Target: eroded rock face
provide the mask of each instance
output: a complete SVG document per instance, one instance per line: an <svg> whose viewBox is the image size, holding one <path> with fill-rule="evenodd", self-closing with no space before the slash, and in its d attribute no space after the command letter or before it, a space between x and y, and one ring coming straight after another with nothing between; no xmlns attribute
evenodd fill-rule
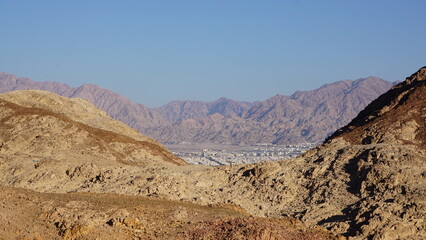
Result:
<svg viewBox="0 0 426 240"><path fill-rule="evenodd" d="M331 137L331 139L342 135L346 140L354 144L372 144L377 143L400 144L412 144L422 147L426 147L426 115L425 111L426 91L426 68L424 67L404 81L395 86L390 90L375 100L362 111L346 126L337 131Z"/></svg>
<svg viewBox="0 0 426 240"><path fill-rule="evenodd" d="M421 239L425 237L426 227L424 221L426 211L424 199L426 192L425 187L426 183L424 175L425 170L426 155L425 151L414 146L384 144L354 145L333 148L334 142L307 154L306 158L310 163L311 168L306 174L305 184L310 193L303 200L303 208L308 210L300 216L306 223L319 224L330 229L335 232L340 232L347 236L363 239L367 238L378 239ZM345 140L332 140L341 142ZM288 215L294 215L290 211Z"/></svg>
<svg viewBox="0 0 426 240"><path fill-rule="evenodd" d="M321 146L304 156L311 169L305 176L308 184L308 188L311 192L310 197L303 200L309 210L301 217L307 222L313 221L336 231L343 231L345 236L376 239L422 239L426 237L426 225L424 221L426 214L425 198L426 194L426 134L426 67L420 70L367 106L350 124L338 131ZM330 214L326 217L317 213L322 211L328 212L339 209L339 213Z"/></svg>

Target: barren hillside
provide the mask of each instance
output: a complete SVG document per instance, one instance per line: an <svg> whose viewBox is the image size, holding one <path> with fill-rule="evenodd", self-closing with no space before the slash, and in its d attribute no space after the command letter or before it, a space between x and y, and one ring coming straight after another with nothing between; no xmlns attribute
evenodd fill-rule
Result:
<svg viewBox="0 0 426 240"><path fill-rule="evenodd" d="M424 133L426 118L425 95L426 67L417 72L370 104L347 126L343 128L317 148L296 159L247 165L224 166L215 168L202 166L181 165L169 163L140 165L136 164L106 164L99 159L86 156L76 162L69 153L61 158L56 157L59 151L46 151L46 157L40 160L34 157L38 152L29 147L17 148L0 157L0 183L12 187L22 187L39 191L63 193L72 192L115 193L183 201L205 205L214 204L231 204L239 207L253 216L275 218L296 217L309 226L321 226L351 239L426 239L426 225L424 220L426 216L426 151L424 147ZM16 107L3 107L1 115L7 139L17 139L21 134L14 134L30 127L21 118L13 118ZM212 224L207 229L226 229L227 223ZM50 148L53 143L47 142L34 149ZM7 141L5 151L15 145ZM3 105L9 105L8 98L0 96L4 101ZM68 146L78 146L78 142Z"/></svg>
<svg viewBox="0 0 426 240"><path fill-rule="evenodd" d="M294 219L271 219L250 217L240 209L230 206L203 206L175 201L163 200L154 200L145 198L111 194L78 193L60 194L39 193L27 190L0 186L0 216L2 220L0 224L0 239L33 239L37 240L46 239L143 239L186 240L218 239L233 240L257 239L262 240L297 240L301 239L312 240L337 240L338 238L319 228L313 229L306 229L301 222Z"/></svg>
<svg viewBox="0 0 426 240"><path fill-rule="evenodd" d="M0 183L0 215L3 220L0 224L0 239L110 239L209 239L213 238L230 239L338 239L321 229L307 229L301 222L291 218L279 219L253 218L241 208L234 205L220 204L205 206L183 202L152 198L133 197L128 195L145 195L146 189L134 189L140 181L154 181L150 178L144 178L145 174L166 174L161 177L175 177L174 172L190 172L208 169L188 166L180 159L174 156L159 144L121 123L112 119L86 101L79 99L69 99L43 91L16 91L0 95ZM173 182L162 182L163 186L180 185ZM126 195L119 195L110 193L129 193ZM103 189L93 190L94 185ZM40 191L34 192L22 188ZM109 184L111 180L116 184Z"/></svg>

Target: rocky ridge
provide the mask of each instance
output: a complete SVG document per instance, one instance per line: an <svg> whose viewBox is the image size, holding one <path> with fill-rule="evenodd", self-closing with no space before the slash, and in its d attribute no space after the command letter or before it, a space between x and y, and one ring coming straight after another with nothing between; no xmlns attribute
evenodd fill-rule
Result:
<svg viewBox="0 0 426 240"><path fill-rule="evenodd" d="M0 73L0 92L6 92L15 90L34 89L46 90L67 97L76 97L86 99L105 111L115 119L119 120L138 130L144 134L162 142L207 142L231 144L252 144L259 143L292 144L306 142L319 142L347 123L370 102L391 87L391 83L375 77L370 77L353 81L347 80L325 85L315 90L297 92L290 96L278 95L263 101L251 103L222 98L212 102L190 101L175 101L159 108L150 109L140 104L135 103L111 91L89 84L74 88L64 84L52 82L35 82L26 78L18 78L12 74Z"/></svg>
<svg viewBox="0 0 426 240"><path fill-rule="evenodd" d="M116 164L145 166L146 165L186 165L184 161L178 158L154 140L142 135L135 130L118 121L112 119L103 112L99 110L83 99L70 99L42 91L30 90L5 93L0 96L1 120L0 133L0 150L2 161L2 167L6 175L12 174L19 178L19 174L28 174L24 169L41 167L46 162L60 162L62 166L76 164L77 162L84 163L91 159L91 163L96 163L104 165L112 165ZM31 176L45 178L52 175L54 171L51 169L49 174L42 176Z"/></svg>

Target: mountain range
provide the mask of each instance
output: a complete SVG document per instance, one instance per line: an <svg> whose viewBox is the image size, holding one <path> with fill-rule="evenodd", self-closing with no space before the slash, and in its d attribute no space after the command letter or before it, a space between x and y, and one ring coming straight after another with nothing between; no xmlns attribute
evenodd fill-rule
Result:
<svg viewBox="0 0 426 240"><path fill-rule="evenodd" d="M310 91L298 91L290 96L276 95L264 101L252 102L245 102L222 98L212 102L192 101L175 101L158 108L149 108L141 104L137 104L122 96L109 90L91 84L87 84L74 88L62 83L54 82L36 82L26 78L18 78L14 75L2 72L0 76L0 92L7 92L16 90L35 89L44 90L71 98L77 97L87 100L106 112L112 117L163 143L186 142L209 143L244 144L268 143L279 144L292 144L306 142L320 142L339 128L346 124L371 101L389 89L394 84L376 77L363 78L354 81L348 80L327 84L317 89Z"/></svg>

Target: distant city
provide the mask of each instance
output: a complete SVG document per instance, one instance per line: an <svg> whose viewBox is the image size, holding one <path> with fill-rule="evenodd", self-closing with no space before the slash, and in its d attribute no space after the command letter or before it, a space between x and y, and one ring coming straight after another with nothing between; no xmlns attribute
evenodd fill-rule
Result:
<svg viewBox="0 0 426 240"><path fill-rule="evenodd" d="M273 161L285 159L294 158L301 154L302 154L316 146L316 143L306 143L291 145L258 144L250 146L212 145L210 149L208 146L199 146L194 143L181 143L166 146L172 150L174 154L191 164L214 166L239 164L254 163L264 161Z"/></svg>

